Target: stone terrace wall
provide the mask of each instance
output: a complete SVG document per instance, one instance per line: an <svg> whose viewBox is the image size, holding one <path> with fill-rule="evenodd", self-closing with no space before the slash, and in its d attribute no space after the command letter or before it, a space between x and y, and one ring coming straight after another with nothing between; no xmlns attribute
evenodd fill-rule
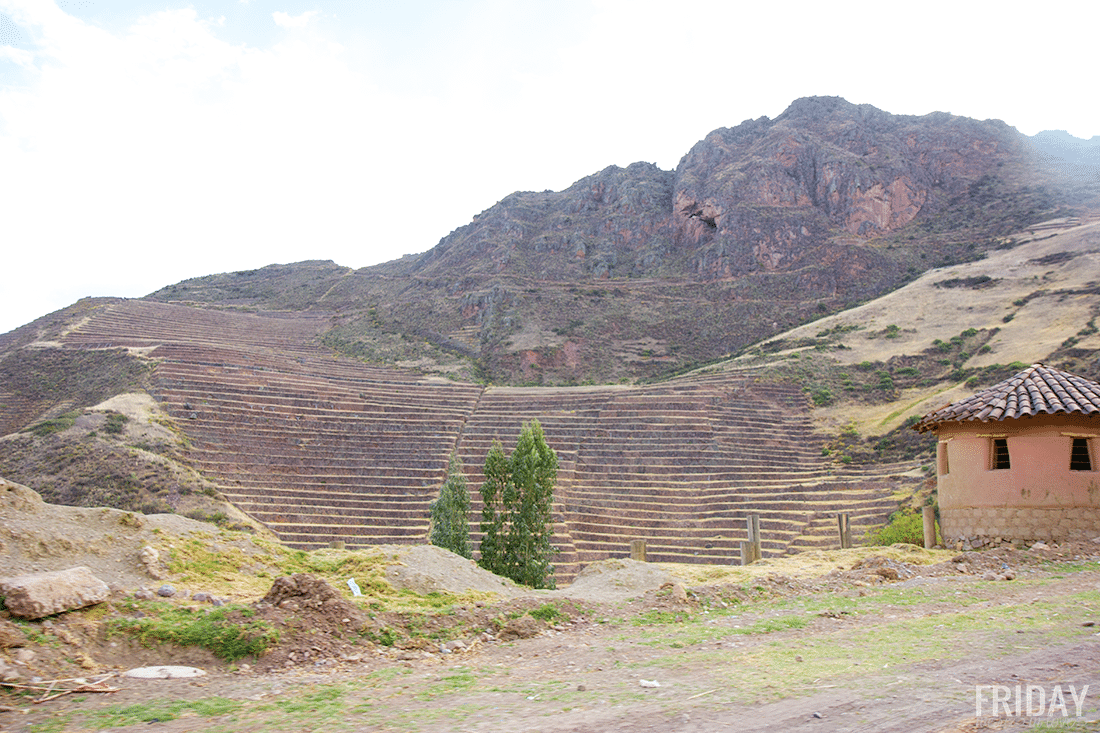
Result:
<svg viewBox="0 0 1100 733"><path fill-rule="evenodd" d="M820 441L811 430L809 405L798 387L761 382L752 372L716 372L643 387L612 386L563 389L486 388L365 365L336 355L316 345L315 338L329 323L323 314L254 315L129 300L105 308L65 338L66 348L142 347L156 360L155 394L191 441L190 458L235 504L269 526L288 544L309 549L339 540L353 547L382 543L427 541L430 502L436 497L453 450L464 460L472 491L471 527L478 529L480 469L493 438L510 450L523 422L538 417L561 464L554 508L560 578L568 578L584 562L628 554L631 539L646 538L652 560L734 563L748 514L760 514L765 555L835 545L835 513L849 510L856 528L882 522L895 506L889 473L841 474L822 458Z"/></svg>

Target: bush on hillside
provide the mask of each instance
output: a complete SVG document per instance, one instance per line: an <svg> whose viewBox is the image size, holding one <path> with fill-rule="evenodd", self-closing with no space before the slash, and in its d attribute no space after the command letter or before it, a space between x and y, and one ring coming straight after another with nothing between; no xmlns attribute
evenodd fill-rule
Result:
<svg viewBox="0 0 1100 733"><path fill-rule="evenodd" d="M921 511L906 507L892 514L887 524L869 532L865 537L865 544L875 546L888 546L900 543L913 544L923 548L924 544L923 515ZM937 529L937 543L942 542Z"/></svg>

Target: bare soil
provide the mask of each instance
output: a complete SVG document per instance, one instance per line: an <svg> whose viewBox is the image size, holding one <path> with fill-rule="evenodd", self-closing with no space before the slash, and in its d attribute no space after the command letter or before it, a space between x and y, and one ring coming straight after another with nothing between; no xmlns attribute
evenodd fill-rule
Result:
<svg viewBox="0 0 1100 733"><path fill-rule="evenodd" d="M1099 724L1100 676L1100 545L1088 542L1029 550L1004 547L979 553L930 552L913 547L867 548L767 560L752 568L659 565L612 559L589 567L570 587L555 591L523 591L438 548L383 548L394 559L386 578L413 593L475 591L431 614L374 609L368 597L354 599L348 589L302 575L266 582L269 592L241 591L236 598L280 630L280 641L266 654L230 665L195 647L145 647L126 636L107 636L103 619L134 613L133 589L153 582L133 547L145 540L181 543L202 525L147 517L141 528L122 524L107 510L95 510L113 520L114 546L73 543L36 559L39 566L86 564L108 575L117 592L110 603L33 622L0 622L0 662L19 673L18 684L40 687L61 679L105 680L114 693L79 692L36 704L43 692L7 688L0 696L0 731L156 730L161 731L347 730L356 731L702 731L727 730L910 731L1024 730L1038 718L992 715L990 691L979 719L975 707L976 685L1039 686L1049 698L1057 684L1065 689L1068 730L1095 730ZM0 574L12 574L11 557L24 557L34 539L19 527L13 499L0 517L5 532ZM21 491L8 491L33 508L40 537L73 533L71 508L37 504ZM132 667L170 664L197 665L208 674L196 679L148 680L116 676ZM1078 718L1067 685L1090 686Z"/></svg>

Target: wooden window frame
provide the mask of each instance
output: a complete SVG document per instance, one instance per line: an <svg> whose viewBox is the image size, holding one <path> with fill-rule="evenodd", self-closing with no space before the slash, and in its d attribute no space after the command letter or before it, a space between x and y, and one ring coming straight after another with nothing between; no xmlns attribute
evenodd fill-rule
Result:
<svg viewBox="0 0 1100 733"><path fill-rule="evenodd" d="M1091 442L1087 437L1073 436L1071 439L1071 446L1069 467L1071 471L1086 472L1094 471L1095 464L1092 458L1092 449ZM1079 448L1083 448L1084 457L1083 462L1080 459Z"/></svg>
<svg viewBox="0 0 1100 733"><path fill-rule="evenodd" d="M990 470L1011 470L1011 459L1007 441L1007 437L994 437L990 439ZM1002 458L1002 450L1003 448L1003 461Z"/></svg>

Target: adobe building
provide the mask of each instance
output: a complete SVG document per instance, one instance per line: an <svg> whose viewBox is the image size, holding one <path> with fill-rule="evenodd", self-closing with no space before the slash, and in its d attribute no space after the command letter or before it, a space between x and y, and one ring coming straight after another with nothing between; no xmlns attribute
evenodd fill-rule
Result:
<svg viewBox="0 0 1100 733"><path fill-rule="evenodd" d="M941 534L948 546L958 543L978 547L997 540L1030 543L1037 541L1061 541L1072 537L1093 538L1100 534L1100 384L1038 363L1005 381L924 416L913 428L921 432L937 432L937 479Z"/></svg>

